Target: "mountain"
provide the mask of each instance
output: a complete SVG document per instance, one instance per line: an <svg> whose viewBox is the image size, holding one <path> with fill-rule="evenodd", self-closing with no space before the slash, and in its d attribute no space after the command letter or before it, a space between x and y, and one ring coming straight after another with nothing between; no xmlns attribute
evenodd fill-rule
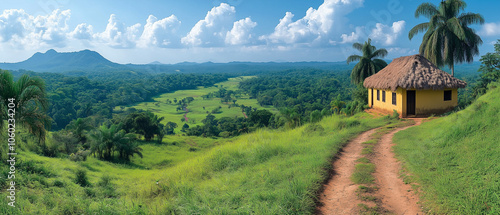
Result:
<svg viewBox="0 0 500 215"><path fill-rule="evenodd" d="M1 63L0 68L11 70L20 70L18 69L30 70L38 72L71 72L78 71L83 72L100 70L104 71L117 70L123 70L127 68L127 66L111 62L95 51L88 50L84 50L76 52L58 52L52 49L51 49L43 53L38 52L28 59L24 61L16 63Z"/></svg>

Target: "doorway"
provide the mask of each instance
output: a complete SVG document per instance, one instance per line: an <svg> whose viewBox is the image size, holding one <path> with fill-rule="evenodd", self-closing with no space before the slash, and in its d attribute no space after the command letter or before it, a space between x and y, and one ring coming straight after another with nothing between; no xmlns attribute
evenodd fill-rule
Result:
<svg viewBox="0 0 500 215"><path fill-rule="evenodd" d="M407 93L407 115L415 115L416 97L416 91L414 90L408 90Z"/></svg>

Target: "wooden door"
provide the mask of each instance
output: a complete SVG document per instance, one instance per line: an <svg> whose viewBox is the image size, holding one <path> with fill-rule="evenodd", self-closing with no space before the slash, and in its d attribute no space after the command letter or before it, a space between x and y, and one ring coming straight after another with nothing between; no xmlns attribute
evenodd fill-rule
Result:
<svg viewBox="0 0 500 215"><path fill-rule="evenodd" d="M416 92L413 90L408 90L407 93L407 115L415 115L416 97Z"/></svg>

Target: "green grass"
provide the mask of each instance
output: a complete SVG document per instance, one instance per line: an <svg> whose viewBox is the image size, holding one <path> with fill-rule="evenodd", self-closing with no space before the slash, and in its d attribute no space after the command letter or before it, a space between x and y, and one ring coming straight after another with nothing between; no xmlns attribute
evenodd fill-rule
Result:
<svg viewBox="0 0 500 215"><path fill-rule="evenodd" d="M420 185L422 199L426 208L430 213L443 214L500 214L500 106L500 83L496 87L480 98L465 110L454 113L448 116L436 119L416 127L410 128L395 135L394 140L396 144L395 151L399 158L403 160L412 180Z"/></svg>
<svg viewBox="0 0 500 215"><path fill-rule="evenodd" d="M131 106L126 107L124 106L115 107L114 111L117 112L125 110L130 107L143 110L148 110L165 119L161 123L166 123L170 121L177 123L179 125L175 130L176 133L180 133L181 128L184 123L181 120L186 111L176 111L177 105L172 102L172 104L166 103L167 99L173 102L174 98L179 100L188 97L193 97L195 100L188 105L189 112L186 116L190 119L188 125L191 127L198 125L203 125L202 120L206 118L207 113L220 106L221 106L222 113L214 114L217 118L226 117L244 117L239 107L228 107L234 102L222 103L220 98L203 99L201 96L218 91L221 84L225 89L234 91L238 90L238 84L243 80L253 78L253 76L241 76L243 77L231 78L227 81L214 84L219 87L199 87L194 90L181 90L170 93L166 93L154 98L152 102L144 102ZM240 105L251 106L255 108L264 109L268 110L274 113L278 113L278 110L270 106L263 107L259 105L256 99L250 99L248 95L243 95L237 99L236 104Z"/></svg>
<svg viewBox="0 0 500 215"><path fill-rule="evenodd" d="M25 214L263 214L309 214L314 212L315 200L324 180L327 178L332 158L344 144L361 132L387 123L387 119L371 119L366 113L349 118L334 116L328 117L317 124L325 129L316 135L302 135L306 126L290 130L262 130L231 139L192 138L179 136L166 140L167 145L143 144L144 159L133 158L131 164L119 164L100 161L92 157L84 162L72 162L65 158L52 158L44 157L28 152L22 152L19 158L28 163L18 165L16 210L7 206L7 197L0 200L0 214L20 214L20 209ZM90 185L84 188L74 182L77 169L84 169ZM4 164L2 169L4 177L6 168ZM1 195L5 195L4 188Z"/></svg>
<svg viewBox="0 0 500 215"><path fill-rule="evenodd" d="M357 184L371 184L374 182L374 178L371 174L375 172L375 165L371 163L357 163L355 166L355 170L351 178L352 181Z"/></svg>

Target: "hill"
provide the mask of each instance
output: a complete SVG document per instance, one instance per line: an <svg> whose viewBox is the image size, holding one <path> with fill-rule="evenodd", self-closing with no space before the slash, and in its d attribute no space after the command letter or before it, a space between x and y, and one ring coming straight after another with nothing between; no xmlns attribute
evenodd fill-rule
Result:
<svg viewBox="0 0 500 215"><path fill-rule="evenodd" d="M0 64L0 68L10 70L20 70L18 69L30 70L38 72L58 72L81 71L96 71L100 70L105 71L126 69L127 67L123 65L111 62L95 51L85 50L74 52L58 52L52 49L51 49L43 53L38 52L28 59L24 61L16 63L4 63Z"/></svg>
<svg viewBox="0 0 500 215"><path fill-rule="evenodd" d="M429 213L436 214L500 214L500 135L499 131L500 125L500 83L496 83L489 92L477 99L474 103L464 110L452 114L397 133L394 137L396 144L395 151L404 163L409 172L413 175L412 180L420 184L421 193L424 200L424 205Z"/></svg>

